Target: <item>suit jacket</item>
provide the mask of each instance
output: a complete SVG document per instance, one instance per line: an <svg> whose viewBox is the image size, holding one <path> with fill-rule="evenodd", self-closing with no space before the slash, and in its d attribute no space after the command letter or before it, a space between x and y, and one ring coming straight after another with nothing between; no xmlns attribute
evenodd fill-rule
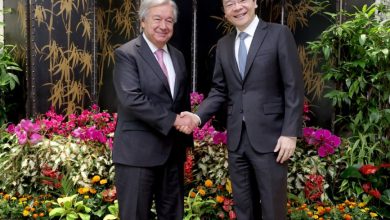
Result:
<svg viewBox="0 0 390 220"><path fill-rule="evenodd" d="M197 113L204 124L227 100L227 123L228 145L229 150L235 151L239 145L243 118L245 119L249 140L256 151L262 153L273 152L278 139L281 135L288 136L301 136L302 128L302 117L304 94L303 79L295 41L289 29L283 25L268 23L260 20L255 32L248 54L244 78L241 78L235 57L234 48L236 31L225 36L218 41L216 53L216 59L212 82L212 87L208 96L199 107Z"/></svg>
<svg viewBox="0 0 390 220"><path fill-rule="evenodd" d="M168 48L176 74L176 78L173 99L170 91L168 81L161 69L154 55L142 35L139 37L123 45L115 50L115 64L113 80L116 93L118 100L118 120L115 135L113 149L113 162L131 166L150 167L164 164L174 148L173 155L184 161L185 155L185 147L193 144L192 137L178 132L173 126L177 114L183 111L190 111L190 80L185 67L185 61L182 53L168 44Z"/></svg>

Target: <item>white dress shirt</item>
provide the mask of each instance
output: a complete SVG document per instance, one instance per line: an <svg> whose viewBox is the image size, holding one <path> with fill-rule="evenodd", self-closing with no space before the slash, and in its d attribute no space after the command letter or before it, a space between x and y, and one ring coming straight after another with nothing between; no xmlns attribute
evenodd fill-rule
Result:
<svg viewBox="0 0 390 220"><path fill-rule="evenodd" d="M259 22L259 19L256 15L255 17L251 23L249 25L243 32L246 32L248 35L244 40L245 45L248 53L257 27ZM238 37L241 32L241 31L237 29L237 34L235 40L235 56L237 64L238 66L238 53L240 41L240 38Z"/></svg>
<svg viewBox="0 0 390 220"><path fill-rule="evenodd" d="M162 49L163 49L164 53L163 54L163 60L168 72L168 80L170 89L172 96L173 97L174 97L175 77L176 76L172 61L171 57L168 50L167 45L164 45ZM155 56L155 57L157 61L157 57L155 53L159 48L158 48L146 37L144 33L143 32L143 36L149 47Z"/></svg>

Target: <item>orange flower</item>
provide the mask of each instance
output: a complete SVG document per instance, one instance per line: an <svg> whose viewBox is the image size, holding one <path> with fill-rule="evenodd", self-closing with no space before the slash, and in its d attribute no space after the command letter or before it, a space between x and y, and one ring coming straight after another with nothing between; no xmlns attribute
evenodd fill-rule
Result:
<svg viewBox="0 0 390 220"><path fill-rule="evenodd" d="M213 186L213 182L209 179L205 181L205 186L209 188Z"/></svg>
<svg viewBox="0 0 390 220"><path fill-rule="evenodd" d="M89 188L86 188L82 187L78 189L78 193L82 195L88 193L89 192Z"/></svg>
<svg viewBox="0 0 390 220"><path fill-rule="evenodd" d="M352 220L352 216L348 214L346 214L343 216L344 220Z"/></svg>
<svg viewBox="0 0 390 220"><path fill-rule="evenodd" d="M38 214L36 213L34 213L33 216L34 219L37 219L38 218Z"/></svg>
<svg viewBox="0 0 390 220"><path fill-rule="evenodd" d="M196 193L192 191L190 193L190 197L193 198L197 197L196 196Z"/></svg>
<svg viewBox="0 0 390 220"><path fill-rule="evenodd" d="M217 195L216 198L216 202L219 203L223 203L224 201L224 196Z"/></svg>
<svg viewBox="0 0 390 220"><path fill-rule="evenodd" d="M90 193L95 194L97 193L96 189L92 188L90 188L89 191Z"/></svg>
<svg viewBox="0 0 390 220"><path fill-rule="evenodd" d="M103 185L107 183L107 179L102 179L101 181L100 179L100 184Z"/></svg>
<svg viewBox="0 0 390 220"><path fill-rule="evenodd" d="M204 196L206 194L205 190L201 189L198 190L198 191L201 196Z"/></svg>

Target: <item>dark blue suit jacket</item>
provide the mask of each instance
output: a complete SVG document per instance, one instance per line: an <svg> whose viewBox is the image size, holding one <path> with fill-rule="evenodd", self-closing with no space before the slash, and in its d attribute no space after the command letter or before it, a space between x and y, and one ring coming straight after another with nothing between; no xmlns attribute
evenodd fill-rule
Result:
<svg viewBox="0 0 390 220"><path fill-rule="evenodd" d="M235 57L234 48L236 32L231 33L220 39L217 44L216 59L212 83L212 88L206 99L200 106L197 113L204 124L226 101L228 106L227 119L228 148L233 151L237 149L240 139L243 118L245 118L248 136L251 144L257 152L264 153L273 152L278 139L281 135L286 136L301 136L302 128L302 117L304 94L303 78L295 42L290 30L285 26L265 22L260 20L254 35L248 54L244 79L241 78Z"/></svg>
<svg viewBox="0 0 390 220"><path fill-rule="evenodd" d="M185 147L193 144L192 137L176 131L173 125L177 114L183 111L190 111L190 77L186 71L184 58L181 52L168 44L168 49L172 60L176 75L176 79L174 93L174 97L172 98L167 79L164 75L154 55L142 35L115 50L114 85L119 102L118 107L118 121L115 133L113 149L113 162L126 165L145 167L155 166L164 164L167 160L173 148L175 156L179 159L184 161L185 155Z"/></svg>

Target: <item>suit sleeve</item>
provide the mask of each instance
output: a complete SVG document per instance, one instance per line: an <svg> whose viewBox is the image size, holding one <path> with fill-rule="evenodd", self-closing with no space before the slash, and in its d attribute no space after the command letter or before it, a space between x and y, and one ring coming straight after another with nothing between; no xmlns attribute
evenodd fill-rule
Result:
<svg viewBox="0 0 390 220"><path fill-rule="evenodd" d="M114 76L113 81L118 100L125 110L134 117L142 121L166 136L172 128L177 114L152 101L145 95L141 89L139 78L139 73L136 61L134 57L130 53L117 49L115 52L115 64L113 76Z"/></svg>
<svg viewBox="0 0 390 220"><path fill-rule="evenodd" d="M227 99L227 89L226 82L222 67L222 63L221 59L220 52L221 43L219 42L217 46L216 55L216 60L213 73L211 89L207 97L201 104L198 109L196 113L201 119L202 124L200 125L202 126L220 109L223 104Z"/></svg>
<svg viewBox="0 0 390 220"><path fill-rule="evenodd" d="M303 79L300 61L299 61L297 49L295 41L291 32L286 26L283 26L279 36L278 45L278 59L284 88L285 104L285 112L283 126L281 136L291 136L298 137L302 135L302 115L303 111L304 91Z"/></svg>

